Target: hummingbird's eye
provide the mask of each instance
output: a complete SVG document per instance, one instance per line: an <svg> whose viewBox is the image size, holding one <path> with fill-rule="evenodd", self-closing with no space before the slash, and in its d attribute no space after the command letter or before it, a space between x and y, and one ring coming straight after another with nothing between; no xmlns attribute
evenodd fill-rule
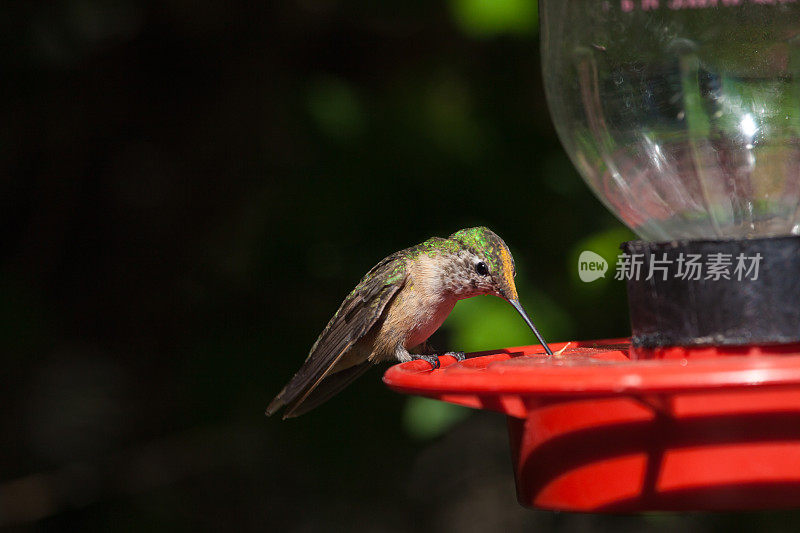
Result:
<svg viewBox="0 0 800 533"><path fill-rule="evenodd" d="M478 274L482 276L485 276L489 274L489 270L487 266L484 262L479 262L475 264L475 269Z"/></svg>

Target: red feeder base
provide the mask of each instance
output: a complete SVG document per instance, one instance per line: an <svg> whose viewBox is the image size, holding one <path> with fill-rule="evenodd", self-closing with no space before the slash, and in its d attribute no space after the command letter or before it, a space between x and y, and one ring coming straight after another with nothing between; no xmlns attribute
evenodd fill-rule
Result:
<svg viewBox="0 0 800 533"><path fill-rule="evenodd" d="M394 390L507 414L518 498L522 505L547 509L589 512L624 512L666 510L738 510L800 507L800 345L672 349L637 354L638 360L632 359L628 339L571 343L561 356L548 357L538 345L477 354L460 363L445 356L439 369L431 371L429 363L417 361L395 365L385 373L384 382ZM558 351L565 343L550 345Z"/></svg>

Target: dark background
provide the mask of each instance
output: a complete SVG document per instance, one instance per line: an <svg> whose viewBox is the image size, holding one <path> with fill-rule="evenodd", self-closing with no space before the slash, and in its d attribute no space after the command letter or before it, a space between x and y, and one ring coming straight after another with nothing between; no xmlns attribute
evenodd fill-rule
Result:
<svg viewBox="0 0 800 533"><path fill-rule="evenodd" d="M204 1L64 0L7 4L0 22L0 327L3 361L0 395L0 525L23 531L149 531L262 530L480 531L528 529L584 531L725 530L731 525L790 529L793 514L596 516L527 511L516 504L503 417L397 395L383 386L375 369L334 400L305 417L286 422L264 418L263 408L299 366L322 327L360 276L384 255L431 237L481 223L503 235L515 254L521 298L548 340L618 337L628 331L622 283L607 279L583 285L576 274L576 256L583 248L610 254L630 235L590 194L563 153L551 125L542 89L534 0L208 2ZM461 303L433 341L438 347L471 351L533 342L511 307L486 296Z"/></svg>

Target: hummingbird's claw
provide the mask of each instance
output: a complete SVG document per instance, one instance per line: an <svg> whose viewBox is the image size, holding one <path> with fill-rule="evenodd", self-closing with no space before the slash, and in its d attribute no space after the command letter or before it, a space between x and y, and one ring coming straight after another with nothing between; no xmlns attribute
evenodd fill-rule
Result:
<svg viewBox="0 0 800 533"><path fill-rule="evenodd" d="M464 361L466 358L465 352L464 352L458 351L460 352L446 352L442 355L447 355L451 356L458 362Z"/></svg>
<svg viewBox="0 0 800 533"><path fill-rule="evenodd" d="M412 360L423 360L431 364L433 370L440 368L440 363L439 359L437 355L416 355L412 354L411 356Z"/></svg>

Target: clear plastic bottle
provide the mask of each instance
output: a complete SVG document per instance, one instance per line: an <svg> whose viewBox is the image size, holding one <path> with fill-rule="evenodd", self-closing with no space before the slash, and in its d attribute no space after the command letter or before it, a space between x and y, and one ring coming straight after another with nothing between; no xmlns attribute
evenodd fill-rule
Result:
<svg viewBox="0 0 800 533"><path fill-rule="evenodd" d="M548 101L558 133L573 161L591 188L618 217L646 240L669 240L685 238L740 238L800 234L800 0L540 0L543 65Z"/></svg>

